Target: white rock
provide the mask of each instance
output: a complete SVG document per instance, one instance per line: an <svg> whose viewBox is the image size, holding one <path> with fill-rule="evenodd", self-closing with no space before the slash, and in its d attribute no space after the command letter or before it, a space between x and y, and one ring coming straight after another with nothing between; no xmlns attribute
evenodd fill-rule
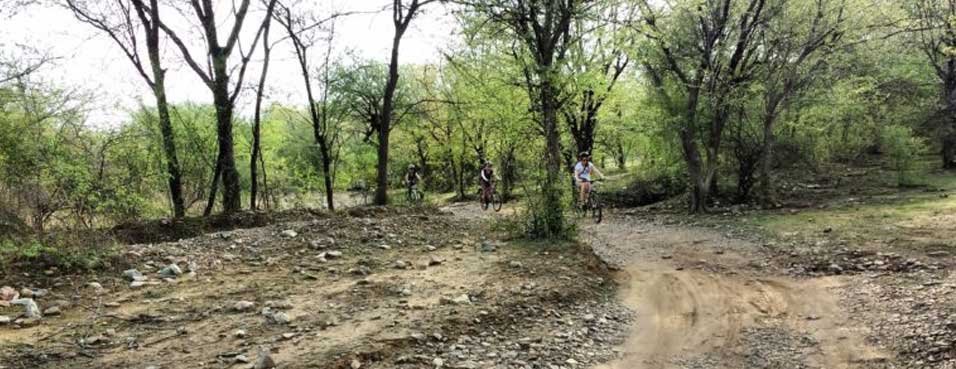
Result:
<svg viewBox="0 0 956 369"><path fill-rule="evenodd" d="M286 238L293 238L299 235L298 234L296 231L295 231L290 229L288 230L282 231L280 234L281 237Z"/></svg>
<svg viewBox="0 0 956 369"><path fill-rule="evenodd" d="M234 304L233 309L234 311L241 312L249 311L255 307L255 303L254 302L246 301L239 301Z"/></svg>
<svg viewBox="0 0 956 369"><path fill-rule="evenodd" d="M41 318L42 314L39 307L36 302L32 299L28 298L22 298L10 302L15 305L20 305L24 306L25 310L25 317L29 319L36 318Z"/></svg>

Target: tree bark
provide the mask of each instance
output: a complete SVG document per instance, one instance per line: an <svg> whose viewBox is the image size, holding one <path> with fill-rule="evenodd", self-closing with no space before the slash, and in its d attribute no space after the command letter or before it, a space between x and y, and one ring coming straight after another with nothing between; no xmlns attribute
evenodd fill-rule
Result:
<svg viewBox="0 0 956 369"><path fill-rule="evenodd" d="M263 55L264 59L257 90L256 95L253 129L253 140L250 161L250 177L251 181L250 190L250 208L254 211L258 209L258 162L261 157L261 112L267 75L269 70L271 51L271 46L269 43L269 35L271 20L267 20L264 26L263 37Z"/></svg>
<svg viewBox="0 0 956 369"><path fill-rule="evenodd" d="M241 208L241 194L240 179L235 160L233 134L233 105L229 98L227 88L229 79L225 79L221 84L217 83L217 91L214 98L217 114L217 131L219 151L218 159L219 163L221 180L223 188L222 199L223 212L227 214L238 212ZM221 64L224 70L225 62L217 63L213 64Z"/></svg>
<svg viewBox="0 0 956 369"><path fill-rule="evenodd" d="M944 111L941 119L943 120L940 125L941 151L942 167L947 170L956 169L956 61L953 61L947 71L947 73L942 84L943 92L943 100Z"/></svg>

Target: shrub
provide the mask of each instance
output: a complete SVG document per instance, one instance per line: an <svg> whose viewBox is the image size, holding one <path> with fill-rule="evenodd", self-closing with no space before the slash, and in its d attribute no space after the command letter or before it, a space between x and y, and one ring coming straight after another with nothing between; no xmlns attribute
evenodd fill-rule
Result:
<svg viewBox="0 0 956 369"><path fill-rule="evenodd" d="M912 130L908 127L897 125L894 125L883 128L880 136L882 152L887 158L892 170L897 173L897 186L907 186L914 185L914 174L918 169L917 163L920 153L926 150L926 142L921 138L915 136Z"/></svg>

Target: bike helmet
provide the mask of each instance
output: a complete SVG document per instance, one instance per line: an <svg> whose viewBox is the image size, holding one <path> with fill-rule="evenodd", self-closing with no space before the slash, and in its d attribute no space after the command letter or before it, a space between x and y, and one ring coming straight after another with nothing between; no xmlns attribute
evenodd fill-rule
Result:
<svg viewBox="0 0 956 369"><path fill-rule="evenodd" d="M414 164L409 164L408 169L409 170L413 170L417 168L418 167Z"/></svg>
<svg viewBox="0 0 956 369"><path fill-rule="evenodd" d="M579 153L579 159L584 159L582 158L590 157L590 153L587 151L583 151Z"/></svg>

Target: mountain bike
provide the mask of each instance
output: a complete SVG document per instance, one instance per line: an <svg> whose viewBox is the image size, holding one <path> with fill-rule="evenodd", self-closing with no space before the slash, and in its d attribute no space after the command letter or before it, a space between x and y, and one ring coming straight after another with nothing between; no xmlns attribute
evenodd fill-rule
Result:
<svg viewBox="0 0 956 369"><path fill-rule="evenodd" d="M492 184L490 200L480 189L480 197L479 195L482 210L487 210L490 206L495 212L499 212L502 208L503 202L500 195L497 190L496 186Z"/></svg>
<svg viewBox="0 0 956 369"><path fill-rule="evenodd" d="M420 205L424 200L424 193L418 189L418 184L408 186L406 193L406 199L409 204Z"/></svg>
<svg viewBox="0 0 956 369"><path fill-rule="evenodd" d="M604 206L602 200L601 200L599 191L597 191L597 183L600 181L594 180L591 184L590 190L587 201L583 204L579 204L577 198L577 192L574 193L574 208L584 217L592 217L596 223L600 223L603 219L603 210Z"/></svg>

